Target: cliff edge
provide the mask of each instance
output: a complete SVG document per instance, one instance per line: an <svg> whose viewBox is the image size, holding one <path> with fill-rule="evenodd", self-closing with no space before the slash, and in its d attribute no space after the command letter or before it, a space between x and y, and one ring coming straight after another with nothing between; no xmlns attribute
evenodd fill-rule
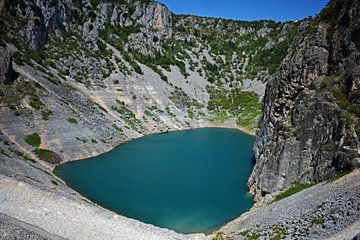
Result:
<svg viewBox="0 0 360 240"><path fill-rule="evenodd" d="M269 194L282 190L295 182L319 182L333 177L339 173L356 168L358 164L359 139L360 133L359 123L360 111L360 82L359 78L360 70L359 62L360 52L360 3L356 0L333 0L327 6L314 20L302 23L301 32L294 42L276 75L267 85L263 106L263 113L257 133L254 148L254 160L256 164L248 184L257 201Z"/></svg>

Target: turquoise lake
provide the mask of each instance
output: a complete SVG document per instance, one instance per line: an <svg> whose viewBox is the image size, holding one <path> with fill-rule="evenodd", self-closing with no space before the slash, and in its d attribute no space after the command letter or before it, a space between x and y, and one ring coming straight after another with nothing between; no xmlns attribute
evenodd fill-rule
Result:
<svg viewBox="0 0 360 240"><path fill-rule="evenodd" d="M120 145L113 150L100 156L81 161L70 162L56 167L54 173L65 181L71 187L94 202L119 214L161 227L169 228L181 233L192 233L199 232L210 233L249 209L252 205L252 200L248 195L247 181L253 168L252 157L253 137L237 130L227 129L207 128L149 135L133 141Z"/></svg>

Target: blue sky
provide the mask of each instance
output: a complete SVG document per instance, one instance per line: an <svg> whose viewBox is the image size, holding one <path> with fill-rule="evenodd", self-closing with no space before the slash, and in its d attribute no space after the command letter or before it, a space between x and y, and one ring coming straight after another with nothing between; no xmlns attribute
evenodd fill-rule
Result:
<svg viewBox="0 0 360 240"><path fill-rule="evenodd" d="M173 12L180 14L189 14L201 16L218 17L229 19L248 20L254 20L269 19L277 21L299 20L309 16L313 16L318 13L327 4L328 0L157 0L163 3L170 8Z"/></svg>

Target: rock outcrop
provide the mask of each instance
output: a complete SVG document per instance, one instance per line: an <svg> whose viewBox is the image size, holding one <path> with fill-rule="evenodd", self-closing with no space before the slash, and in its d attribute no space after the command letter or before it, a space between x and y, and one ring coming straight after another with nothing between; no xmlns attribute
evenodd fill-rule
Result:
<svg viewBox="0 0 360 240"><path fill-rule="evenodd" d="M5 48L0 46L0 84L8 84L12 83L14 79L14 75L12 65L12 57L8 50Z"/></svg>
<svg viewBox="0 0 360 240"><path fill-rule="evenodd" d="M0 4L0 12L6 13L7 16L3 20L2 24L9 23L8 18L16 19L16 27L12 26L11 28L17 28L16 30L19 35L27 46L34 50L37 50L46 44L48 40L48 34L57 30L64 30L68 28L72 20L71 9L72 0L67 0L65 1L59 0L53 1L3 1Z"/></svg>
<svg viewBox="0 0 360 240"><path fill-rule="evenodd" d="M359 77L360 71L359 63L360 51L360 32L359 28L360 20L359 12L360 6L359 1L353 0L340 1L334 0L322 11L318 17L308 22L303 23L301 35L297 38L275 77L268 84L264 100L263 111L256 137L254 149L254 159L256 164L248 184L257 201L267 195L286 188L296 181L305 182L318 182L334 176L339 172L353 169L358 164L360 101Z"/></svg>

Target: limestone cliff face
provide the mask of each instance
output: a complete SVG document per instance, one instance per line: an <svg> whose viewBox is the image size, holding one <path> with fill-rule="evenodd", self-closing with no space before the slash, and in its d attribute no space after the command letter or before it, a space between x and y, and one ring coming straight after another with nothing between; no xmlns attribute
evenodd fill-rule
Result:
<svg viewBox="0 0 360 240"><path fill-rule="evenodd" d="M67 29L71 21L71 1L69 0L63 1L58 0L54 1L2 1L0 4L0 11L5 15L1 22L3 24L12 22L9 19L17 20L16 24L12 23L12 28L17 28L16 30L27 46L34 50L41 48L47 42L49 33L59 29Z"/></svg>
<svg viewBox="0 0 360 240"><path fill-rule="evenodd" d="M257 201L267 194L284 189L295 181L306 182L315 182L325 180L335 175L339 172L354 168L357 162L359 143L360 91L359 87L360 81L359 77L360 71L359 59L360 55L360 15L360 5L358 0L334 0L321 12L320 16L310 22L303 23L302 33L296 40L275 77L268 84L264 100L263 113L257 133L254 149L254 159L256 164L248 184Z"/></svg>

